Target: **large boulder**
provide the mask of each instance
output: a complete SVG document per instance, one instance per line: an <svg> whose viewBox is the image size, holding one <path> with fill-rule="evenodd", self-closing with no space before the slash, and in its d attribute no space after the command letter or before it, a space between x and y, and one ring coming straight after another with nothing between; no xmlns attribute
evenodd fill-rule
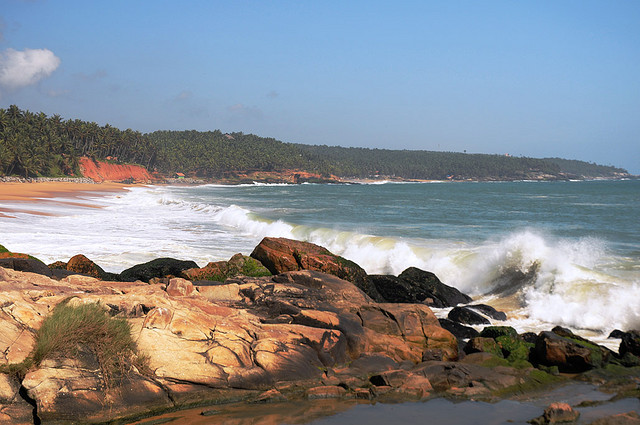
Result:
<svg viewBox="0 0 640 425"><path fill-rule="evenodd" d="M546 366L557 366L561 372L574 373L580 373L591 369L603 367L608 361L608 351L598 345L575 338L561 336L554 332L544 331L539 334L535 344L534 355L534 360L539 363Z"/></svg>
<svg viewBox="0 0 640 425"><path fill-rule="evenodd" d="M194 268L182 271L182 277L194 281L215 281L224 282L226 279L240 275L252 277L268 276L272 273L257 260L251 257L238 253L231 257L230 261L225 261L211 262L202 268Z"/></svg>
<svg viewBox="0 0 640 425"><path fill-rule="evenodd" d="M325 248L312 243L282 238L275 238L265 237L251 253L251 257L259 261L274 275L290 271L309 270L318 271L336 276L353 283L373 299L381 302L385 300L379 293L362 268L355 263L332 253Z"/></svg>
<svg viewBox="0 0 640 425"><path fill-rule="evenodd" d="M425 303L435 307L452 307L460 304L469 303L472 299L468 295L464 294L457 289L441 282L436 275L430 272L419 269L415 267L410 267L404 271L398 276L401 280L407 282L408 287L416 288L420 288L420 294L425 293Z"/></svg>
<svg viewBox="0 0 640 425"><path fill-rule="evenodd" d="M147 282L153 278L160 278L170 276L180 276L183 271L189 269L196 268L199 266L193 261L186 261L170 258L159 258L145 263L136 265L123 271L120 275L121 280L131 282L138 280L145 282Z"/></svg>

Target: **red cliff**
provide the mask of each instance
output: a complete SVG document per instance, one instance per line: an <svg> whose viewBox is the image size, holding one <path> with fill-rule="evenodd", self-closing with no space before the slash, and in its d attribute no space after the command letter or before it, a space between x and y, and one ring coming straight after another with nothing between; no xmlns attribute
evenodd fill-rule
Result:
<svg viewBox="0 0 640 425"><path fill-rule="evenodd" d="M127 180L139 183L146 183L151 182L152 178L149 172L143 166L133 165L116 164L98 161L83 156L80 160L80 167L83 175L97 182L114 181L118 182Z"/></svg>

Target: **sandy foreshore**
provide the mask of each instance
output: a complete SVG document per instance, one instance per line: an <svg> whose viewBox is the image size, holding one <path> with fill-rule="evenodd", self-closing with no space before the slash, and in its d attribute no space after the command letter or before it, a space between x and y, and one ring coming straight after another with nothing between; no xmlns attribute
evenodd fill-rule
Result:
<svg viewBox="0 0 640 425"><path fill-rule="evenodd" d="M73 199L89 195L98 195L102 193L107 194L125 190L129 185L118 183L103 183L97 184L65 182L40 182L32 183L10 182L2 182L0 185L0 216L11 216L10 212L16 212L38 214L42 214L41 212L33 211L28 208L28 203L41 202L55 202L79 206L92 207L96 207L85 201L81 202L74 202ZM26 208L17 208L15 204L22 204L23 202ZM53 198L64 198L65 200L53 201Z"/></svg>

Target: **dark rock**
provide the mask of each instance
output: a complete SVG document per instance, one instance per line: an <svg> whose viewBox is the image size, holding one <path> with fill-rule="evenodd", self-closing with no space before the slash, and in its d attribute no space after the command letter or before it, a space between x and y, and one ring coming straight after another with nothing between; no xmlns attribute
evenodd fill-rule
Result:
<svg viewBox="0 0 640 425"><path fill-rule="evenodd" d="M34 258L26 258L11 257L7 258L0 258L0 267L12 269L18 271L35 273L47 276L48 277L52 277L52 273L50 269L41 261Z"/></svg>
<svg viewBox="0 0 640 425"><path fill-rule="evenodd" d="M535 343L537 339L537 334L536 334L532 332L527 332L520 334L521 339L526 342L535 344Z"/></svg>
<svg viewBox="0 0 640 425"><path fill-rule="evenodd" d="M580 373L595 368L603 367L608 360L608 353L600 347L594 344L566 337L561 336L553 332L549 332L545 331L540 333L536 341L534 355L535 361L546 366L557 366L561 372L574 373Z"/></svg>
<svg viewBox="0 0 640 425"><path fill-rule="evenodd" d="M318 271L329 274L353 283L373 299L379 302L385 302L384 298L380 295L364 270L355 263L332 253L325 248L311 243L282 238L271 238L267 237L262 240L251 253L251 257L263 264L272 274L276 275L284 272L306 270Z"/></svg>
<svg viewBox="0 0 640 425"><path fill-rule="evenodd" d="M476 337L480 335L478 331L471 327L465 326L457 322L447 319L438 319L441 326L450 332L459 339L465 339L472 338Z"/></svg>
<svg viewBox="0 0 640 425"><path fill-rule="evenodd" d="M401 273L398 277L403 280L409 282L413 285L423 288L429 293L429 297L433 299L432 306L439 307L443 307L456 306L457 304L470 302L472 299L455 288L442 283L435 274L414 267L410 267Z"/></svg>
<svg viewBox="0 0 640 425"><path fill-rule="evenodd" d="M621 339L625 333L626 332L616 329L609 334L608 339Z"/></svg>
<svg viewBox="0 0 640 425"><path fill-rule="evenodd" d="M518 337L517 331L513 327L507 326L490 326L485 328L480 332L480 336L495 339L501 336L508 336L514 338Z"/></svg>
<svg viewBox="0 0 640 425"><path fill-rule="evenodd" d="M536 261L525 271L523 271L518 268L512 267L503 269L500 274L492 283L493 290L490 292L493 294L499 294L503 296L507 296L515 294L523 288L533 283L537 276L538 271L540 267L540 263Z"/></svg>
<svg viewBox="0 0 640 425"><path fill-rule="evenodd" d="M507 317L506 313L497 310L493 307L485 304L477 304L473 305L467 305L467 307L478 311L491 318L495 320L506 321Z"/></svg>
<svg viewBox="0 0 640 425"><path fill-rule="evenodd" d="M411 282L391 275L369 275L369 278L378 291L387 302L400 303L420 303L431 296L426 289L415 282Z"/></svg>
<svg viewBox="0 0 640 425"><path fill-rule="evenodd" d="M120 275L121 280L126 281L134 281L138 280L146 282L153 278L160 278L168 276L178 276L185 270L198 267L196 263L192 261L184 261L171 258L158 258L146 263L136 265L122 272Z"/></svg>
<svg viewBox="0 0 640 425"><path fill-rule="evenodd" d="M448 313L448 319L459 323L475 325L473 324L490 324L490 321L483 316L470 309L466 307L455 307Z"/></svg>
<svg viewBox="0 0 640 425"><path fill-rule="evenodd" d="M619 350L620 355L623 356L628 353L636 356L640 356L640 331L633 330L623 334L622 339Z"/></svg>

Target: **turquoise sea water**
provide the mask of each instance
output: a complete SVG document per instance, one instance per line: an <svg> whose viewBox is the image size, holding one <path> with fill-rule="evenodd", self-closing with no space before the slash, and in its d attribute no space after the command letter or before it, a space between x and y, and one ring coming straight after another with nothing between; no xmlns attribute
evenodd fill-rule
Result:
<svg viewBox="0 0 640 425"><path fill-rule="evenodd" d="M520 330L542 330L555 323L581 331L591 337L602 337L615 328L625 329L640 328L640 181L590 181L582 182L430 183L395 183L356 185L283 185L136 187L123 193L90 199L104 208L85 208L58 202L28 206L55 215L14 214L16 218L0 218L1 242L11 250L30 253L46 261L65 260L81 252L108 270L116 273L135 264L165 256L194 260L203 267L207 262L225 259L238 252L249 254L263 236L281 236L314 242L357 262L370 273L398 274L411 265L435 272L441 280L481 300L508 309L510 323ZM8 207L25 207L15 202L2 204Z"/></svg>

